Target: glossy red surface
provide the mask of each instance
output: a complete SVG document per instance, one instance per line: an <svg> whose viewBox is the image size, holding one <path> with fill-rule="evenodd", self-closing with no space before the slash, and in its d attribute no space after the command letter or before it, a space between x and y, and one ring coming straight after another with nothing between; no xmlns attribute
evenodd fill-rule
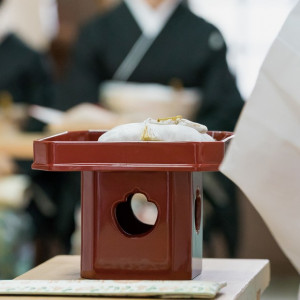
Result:
<svg viewBox="0 0 300 300"><path fill-rule="evenodd" d="M179 172L95 172L87 171L82 174L82 249L81 276L87 278L120 279L191 279L200 273L200 266L193 266L193 257L197 258L201 255L196 256L197 252L193 253L193 238L198 239L198 245L203 241L199 230L197 234L194 219L194 200L196 196L196 191L201 189L201 173ZM142 193L158 207L158 218L152 230L145 234L126 234L119 225L116 216L115 208L118 203L125 202L129 194ZM193 177L198 178L198 184L194 186ZM143 224L135 224L136 229ZM124 217L129 216L124 211ZM128 222L133 221L128 217Z"/></svg>
<svg viewBox="0 0 300 300"><path fill-rule="evenodd" d="M34 141L34 162L32 166L34 169L58 171L87 171L91 170L114 171L120 170L159 171L217 171L219 165L223 158L225 147L224 139L230 137L233 133L225 132L210 132L217 140L213 142L127 142L102 143L97 141L98 137L104 132L98 131L75 131L73 132L67 132L40 140Z"/></svg>
<svg viewBox="0 0 300 300"><path fill-rule="evenodd" d="M145 142L101 143L96 141L103 132L97 131L81 131L77 132L68 132L34 142L34 159L33 168L43 170L82 171L82 234L81 277L93 279L149 279L182 280L191 279L200 274L202 266L196 263L202 255L202 175L201 171L217 171L225 150L225 139L232 135L227 132L210 132L216 138L216 142ZM143 193L149 202L153 202L158 210L158 216L154 225L146 225L133 216L130 205L132 194Z"/></svg>

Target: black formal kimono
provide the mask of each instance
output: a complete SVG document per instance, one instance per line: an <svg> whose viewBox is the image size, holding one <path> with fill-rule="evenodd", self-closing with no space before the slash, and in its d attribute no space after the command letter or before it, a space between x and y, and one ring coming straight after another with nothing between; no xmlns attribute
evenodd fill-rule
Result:
<svg viewBox="0 0 300 300"><path fill-rule="evenodd" d="M42 54L36 52L23 43L18 37L12 34L8 34L0 44L0 95L4 93L8 93L13 101L15 103L32 104L36 104L44 106L51 106L51 100L53 97L53 87L49 65ZM25 130L32 131L39 131L43 129L44 124L33 119L29 119L27 124L25 126Z"/></svg>
<svg viewBox="0 0 300 300"><path fill-rule="evenodd" d="M144 83L157 83L165 85L169 85L172 80L177 79L187 88L196 87L201 90L203 100L195 120L205 125L211 130L225 130L232 131L243 105L241 97L236 87L234 79L229 71L226 60L226 47L220 33L215 27L193 13L180 3L128 79L129 82ZM82 28L74 50L73 61L71 68L66 80L63 84L57 106L66 109L82 102L99 103L99 87L102 82L112 79L116 71L137 40L141 37L142 32L126 4L124 2L111 11L92 20ZM213 224L226 231L225 235L229 242L229 252L232 257L235 252L235 246L237 235L237 223L235 197L235 191L233 184L220 175L212 175L227 193L227 197L218 210L218 202L213 199L212 193L205 190L205 194L217 211L212 220L208 223Z"/></svg>
<svg viewBox="0 0 300 300"><path fill-rule="evenodd" d="M226 50L225 43L221 41L215 41L223 44L214 46L212 40L220 34L216 28L202 19L196 16L185 6L179 5L128 80L133 82L169 84L172 79L179 79L185 87L197 87L201 89L203 96L203 104L197 116L197 121L207 125L210 130L232 130L242 107L243 102L237 89L233 77L230 73L226 61ZM82 30L75 47L72 67L59 106L67 108L82 102L98 102L99 94L99 85L106 80L111 80L113 75L141 34L141 30L126 5L122 3L118 7L106 14L96 18L86 25Z"/></svg>

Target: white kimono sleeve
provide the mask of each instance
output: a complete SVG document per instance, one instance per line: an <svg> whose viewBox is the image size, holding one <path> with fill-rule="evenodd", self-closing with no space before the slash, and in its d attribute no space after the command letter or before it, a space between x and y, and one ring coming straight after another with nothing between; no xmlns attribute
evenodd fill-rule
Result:
<svg viewBox="0 0 300 300"><path fill-rule="evenodd" d="M265 221L276 240L296 269L300 274L300 37L300 1L289 16L269 52L262 66L254 91L245 106L237 125L234 138L228 150L220 169L226 175L240 187Z"/></svg>

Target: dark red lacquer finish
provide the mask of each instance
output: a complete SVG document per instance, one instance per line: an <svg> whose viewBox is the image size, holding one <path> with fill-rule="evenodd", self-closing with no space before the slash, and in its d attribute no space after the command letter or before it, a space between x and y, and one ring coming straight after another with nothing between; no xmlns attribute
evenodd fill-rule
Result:
<svg viewBox="0 0 300 300"><path fill-rule="evenodd" d="M67 132L34 142L34 169L60 171L81 171L82 181L82 235L81 276L85 278L98 279L166 279L182 280L191 279L200 274L201 270L202 242L202 171L217 171L224 155L226 141L232 134L228 132L209 132L217 140L213 142L146 142L100 143L96 141L103 132L97 131L79 131L77 132ZM130 203L133 195L141 192L151 202L155 204L158 210L157 220L154 225L144 224L132 215Z"/></svg>

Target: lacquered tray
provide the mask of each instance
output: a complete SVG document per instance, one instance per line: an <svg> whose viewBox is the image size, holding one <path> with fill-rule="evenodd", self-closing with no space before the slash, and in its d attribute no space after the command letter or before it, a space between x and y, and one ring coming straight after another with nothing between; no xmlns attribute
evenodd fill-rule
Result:
<svg viewBox="0 0 300 300"><path fill-rule="evenodd" d="M160 171L164 170L201 171L217 171L219 165L223 159L226 143L232 136L231 132L214 131L208 133L217 140L213 142L124 142L101 143L97 141L99 137L105 131L69 131L49 137L34 141L34 162L32 166L33 169L45 170L60 171L115 170L129 170L131 169Z"/></svg>
<svg viewBox="0 0 300 300"><path fill-rule="evenodd" d="M135 169L139 170L168 171L217 171L219 165L223 159L226 143L232 136L231 132L214 131L208 133L217 140L213 142L123 142L102 143L97 141L99 137L105 131L70 131L59 134L34 141L34 162L32 166L33 169L57 171L77 171L100 170L104 171L119 170L130 170Z"/></svg>

